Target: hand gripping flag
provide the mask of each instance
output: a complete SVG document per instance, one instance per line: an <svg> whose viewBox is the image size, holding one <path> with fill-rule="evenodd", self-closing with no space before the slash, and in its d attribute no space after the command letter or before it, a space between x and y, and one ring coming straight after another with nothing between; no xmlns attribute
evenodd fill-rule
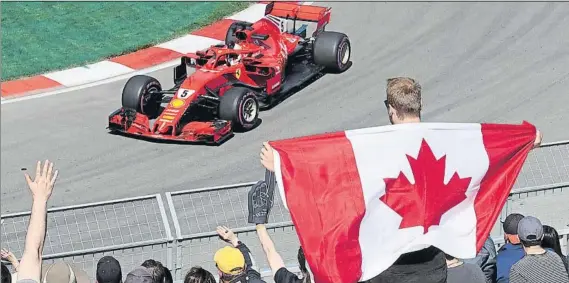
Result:
<svg viewBox="0 0 569 283"><path fill-rule="evenodd" d="M351 283L371 279L392 265L401 254L435 246L447 253L459 258L474 257L488 236L511 190L536 137L536 128L528 123L517 125L437 123L412 123L347 131L269 142L275 150L275 173L281 198L289 211L316 282L323 283Z"/></svg>

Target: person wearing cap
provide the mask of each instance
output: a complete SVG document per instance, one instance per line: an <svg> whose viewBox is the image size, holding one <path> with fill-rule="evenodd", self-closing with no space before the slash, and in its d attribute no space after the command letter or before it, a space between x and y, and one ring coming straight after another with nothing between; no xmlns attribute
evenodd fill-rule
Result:
<svg viewBox="0 0 569 283"><path fill-rule="evenodd" d="M536 218L531 216L527 216L519 221L518 230L518 235L524 250L525 254L523 258L513 265L509 272L510 282L515 283L528 283L532 282L539 283L569 283L569 276L561 259L555 252L544 249L541 245L544 235L543 224Z"/></svg>
<svg viewBox="0 0 569 283"><path fill-rule="evenodd" d="M96 283L122 283L122 275L121 266L119 262L115 258L111 256L104 256L99 260L97 264L96 275Z"/></svg>
<svg viewBox="0 0 569 283"><path fill-rule="evenodd" d="M497 283L509 283L509 276L510 268L524 256L524 251L518 236L518 225L520 220L524 218L524 215L517 213L513 213L508 215L503 223L504 237L505 243L499 250L496 258L497 262Z"/></svg>
<svg viewBox="0 0 569 283"><path fill-rule="evenodd" d="M151 273L147 268L142 266L139 266L135 268L135 269L128 273L124 282L125 283L155 283L154 279Z"/></svg>
<svg viewBox="0 0 569 283"><path fill-rule="evenodd" d="M217 232L223 240L231 244L231 246L225 246L217 251L214 256L214 260L219 273L220 282L229 283L243 283L247 282L254 283L266 283L261 278L260 273L252 268L253 264L248 247L240 241L238 239L236 235L228 228L224 226L217 227Z"/></svg>

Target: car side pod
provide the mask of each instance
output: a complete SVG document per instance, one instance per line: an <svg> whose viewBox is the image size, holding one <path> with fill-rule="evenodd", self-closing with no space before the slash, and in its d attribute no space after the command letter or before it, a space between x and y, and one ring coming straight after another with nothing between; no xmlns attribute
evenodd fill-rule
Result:
<svg viewBox="0 0 569 283"><path fill-rule="evenodd" d="M185 125L181 130L171 131L165 134L161 134L152 132L151 122L146 115L137 112L129 109L120 108L109 115L109 124L107 128L112 132L128 136L137 137L143 139L158 141L166 141L186 143L199 143L215 145L219 145L231 138L234 135L230 121L218 120L204 122L198 121L193 121Z"/></svg>

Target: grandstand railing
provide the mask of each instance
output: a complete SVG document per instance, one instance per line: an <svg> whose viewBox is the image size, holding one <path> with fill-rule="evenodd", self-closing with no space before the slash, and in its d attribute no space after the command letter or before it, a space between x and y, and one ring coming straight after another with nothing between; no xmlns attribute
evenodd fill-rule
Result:
<svg viewBox="0 0 569 283"><path fill-rule="evenodd" d="M72 262L82 268L93 279L98 259L105 255L112 255L121 262L124 275L147 259L153 258L162 262L172 270L175 280L181 280L190 267L200 265L216 274L213 259L214 251L226 244L219 240L215 231L216 226L223 225L233 228L242 242L248 245L255 261L255 267L270 279L270 271L256 236L255 227L247 223L247 191L255 182L244 183L165 193L165 202L160 194L50 209L48 215L48 230L44 253L46 262L61 259ZM562 236L562 245L566 253L569 246L569 207L569 140L545 144L531 152L491 234L498 248L503 243L501 223L508 213L519 212L540 218L543 223L555 227ZM277 193L275 203L271 212L268 230L287 266L295 267L298 241L289 213L283 206ZM2 215L2 247L9 249L17 256L21 256L30 212ZM175 235L170 231L172 226Z"/></svg>

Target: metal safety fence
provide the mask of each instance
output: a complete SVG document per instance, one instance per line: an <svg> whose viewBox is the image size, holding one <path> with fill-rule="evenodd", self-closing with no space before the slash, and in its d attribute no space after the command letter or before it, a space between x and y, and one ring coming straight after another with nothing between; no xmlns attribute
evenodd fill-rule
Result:
<svg viewBox="0 0 569 283"><path fill-rule="evenodd" d="M93 279L97 261L104 255L112 255L121 262L124 274L147 259L159 260L172 270L175 280L182 280L186 272L193 266L201 266L216 274L213 259L214 252L224 245L215 232L216 225L232 227L240 239L250 247L257 269L268 276L268 266L256 235L255 227L247 223L247 191L254 182L165 193L165 201L160 194L133 198L50 209L48 215L48 230L44 253L44 261L51 262L60 258L81 268ZM566 252L568 243L569 205L569 140L542 145L530 153L498 221L491 234L499 247L502 232L500 223L509 213L518 212L538 217L543 223L554 227L564 236L562 243ZM270 216L269 232L275 243L276 247L288 266L295 266L299 242L288 212L283 206L277 193L275 203ZM21 256L30 212L2 215L2 247L13 251L16 256Z"/></svg>
<svg viewBox="0 0 569 283"><path fill-rule="evenodd" d="M56 208L49 209L47 217L47 231L44 246L43 262L47 264L57 260L63 260L74 264L85 272L93 279L97 261L105 255L111 255L118 259L125 270L130 269L141 264L144 260L152 258L160 261L172 267L172 252L168 244L173 241L162 196L158 194L145 196ZM11 251L18 257L22 255L30 216L30 212L2 215L2 229L1 233L2 247Z"/></svg>

